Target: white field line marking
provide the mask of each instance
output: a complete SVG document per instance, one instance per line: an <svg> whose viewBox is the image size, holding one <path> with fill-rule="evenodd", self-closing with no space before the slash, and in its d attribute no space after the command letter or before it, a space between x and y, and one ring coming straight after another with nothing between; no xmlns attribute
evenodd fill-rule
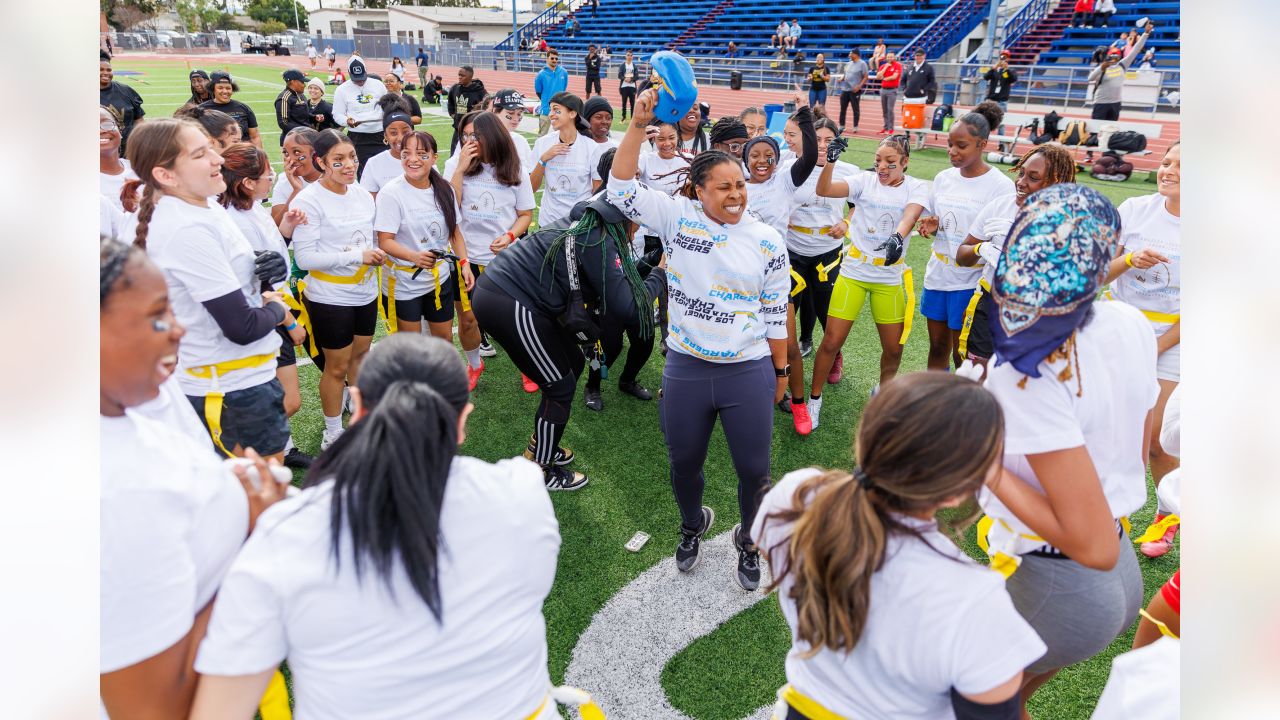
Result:
<svg viewBox="0 0 1280 720"><path fill-rule="evenodd" d="M611 720L691 720L670 704L661 685L662 670L680 650L768 596L763 592L744 592L733 578L738 557L728 531L702 542L700 563L691 573L679 573L671 556L666 557L615 594L594 616L590 625L578 639L564 682L589 692ZM768 704L748 716L749 720L769 720L773 706ZM770 582L767 566L762 564L761 588Z"/></svg>

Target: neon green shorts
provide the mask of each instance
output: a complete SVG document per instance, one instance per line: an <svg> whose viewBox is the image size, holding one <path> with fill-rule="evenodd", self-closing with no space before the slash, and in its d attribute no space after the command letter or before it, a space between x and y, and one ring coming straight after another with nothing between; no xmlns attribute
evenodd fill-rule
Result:
<svg viewBox="0 0 1280 720"><path fill-rule="evenodd" d="M891 285L854 280L841 275L835 282L828 311L829 315L851 322L855 322L869 296L872 316L875 324L892 324L903 323L906 315L906 300L902 285Z"/></svg>

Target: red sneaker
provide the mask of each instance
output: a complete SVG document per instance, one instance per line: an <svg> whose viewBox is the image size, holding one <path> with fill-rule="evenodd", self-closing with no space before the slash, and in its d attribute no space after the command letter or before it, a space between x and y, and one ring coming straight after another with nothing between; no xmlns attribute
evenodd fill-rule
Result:
<svg viewBox="0 0 1280 720"><path fill-rule="evenodd" d="M1156 558L1168 553L1172 548L1174 539L1178 531L1179 525L1171 525L1159 540L1145 542L1140 545L1140 552L1145 556L1151 558Z"/></svg>
<svg viewBox="0 0 1280 720"><path fill-rule="evenodd" d="M486 368L482 360L479 368L472 368L468 365L467 372L468 382L469 388L469 392L474 392L478 384L478 380Z"/></svg>
<svg viewBox="0 0 1280 720"><path fill-rule="evenodd" d="M799 435L806 436L810 434L813 429L813 425L807 405L804 403L792 405L792 417L794 426L796 431Z"/></svg>
<svg viewBox="0 0 1280 720"><path fill-rule="evenodd" d="M826 380L828 384L836 384L840 383L842 379L843 359L843 355L840 351L836 356L831 369Z"/></svg>
<svg viewBox="0 0 1280 720"><path fill-rule="evenodd" d="M539 387L535 381L522 373L521 376L523 390L527 393L533 393L538 391Z"/></svg>

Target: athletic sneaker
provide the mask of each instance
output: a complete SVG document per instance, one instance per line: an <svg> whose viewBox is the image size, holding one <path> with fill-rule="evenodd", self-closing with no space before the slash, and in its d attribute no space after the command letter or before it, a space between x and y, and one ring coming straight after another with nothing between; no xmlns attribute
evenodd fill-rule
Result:
<svg viewBox="0 0 1280 720"><path fill-rule="evenodd" d="M527 393L533 393L538 391L539 387L536 382L521 372L522 386L523 390Z"/></svg>
<svg viewBox="0 0 1280 720"><path fill-rule="evenodd" d="M283 459L283 463L286 467L294 469L309 469L314 461L313 457L304 453L298 447L292 447L285 455Z"/></svg>
<svg viewBox="0 0 1280 720"><path fill-rule="evenodd" d="M784 390L784 397L777 404L777 409L782 412L788 414L792 414L792 407L791 396L789 390Z"/></svg>
<svg viewBox="0 0 1280 720"><path fill-rule="evenodd" d="M1140 550L1144 556L1151 558L1156 558L1168 553L1172 549L1174 539L1177 534L1179 526L1174 524L1167 529L1161 539L1155 541L1145 542L1140 545Z"/></svg>
<svg viewBox="0 0 1280 720"><path fill-rule="evenodd" d="M475 368L467 367L467 373L469 392L474 392L478 384L478 381L485 369L485 365L483 360L479 368Z"/></svg>
<svg viewBox="0 0 1280 720"><path fill-rule="evenodd" d="M681 525L681 540L676 549L675 558L678 570L682 572L688 572L694 569L699 562L700 554L700 542L702 537L711 527L714 521L714 511L708 506L702 506L703 526L699 531L691 533Z"/></svg>
<svg viewBox="0 0 1280 720"><path fill-rule="evenodd" d="M584 391L584 401L587 408L596 411L603 411L604 407L602 396L600 389L587 387Z"/></svg>
<svg viewBox="0 0 1280 720"><path fill-rule="evenodd" d="M481 357L494 357L497 355L497 351L488 341L482 341L478 348Z"/></svg>
<svg viewBox="0 0 1280 720"><path fill-rule="evenodd" d="M548 491L574 491L580 489L588 483L588 479L584 474L561 467L553 465L544 469L544 483Z"/></svg>
<svg viewBox="0 0 1280 720"><path fill-rule="evenodd" d="M322 452L328 449L341 435L344 431L340 428L337 432L330 433L327 429L323 434L320 448Z"/></svg>
<svg viewBox="0 0 1280 720"><path fill-rule="evenodd" d="M744 590L753 591L758 588L761 575L759 564L760 560L758 548L754 544L748 547L743 544L740 539L741 524L736 524L732 531L732 538L739 555L737 570L735 578L738 583Z"/></svg>
<svg viewBox="0 0 1280 720"><path fill-rule="evenodd" d="M820 414L823 398L820 397L816 399L809 398L806 403L806 408L811 421L811 430L816 430L819 426L819 422Z"/></svg>
<svg viewBox="0 0 1280 720"><path fill-rule="evenodd" d="M813 345L811 341L800 341L799 345L802 357L808 357L812 354L813 350Z"/></svg>
<svg viewBox="0 0 1280 720"><path fill-rule="evenodd" d="M342 408L342 412L349 414L353 413L352 412L351 400L348 386L344 386L343 391Z"/></svg>
<svg viewBox="0 0 1280 720"><path fill-rule="evenodd" d="M808 409L806 403L792 404L793 423L796 431L799 435L806 436L812 432L814 425Z"/></svg>
<svg viewBox="0 0 1280 720"><path fill-rule="evenodd" d="M562 466L572 463L575 458L573 451L563 446L559 446L553 456L552 461L553 465ZM532 435L523 456L527 459L533 461L536 453L537 444Z"/></svg>
<svg viewBox="0 0 1280 720"><path fill-rule="evenodd" d="M842 379L843 359L843 355L840 351L836 356L827 378L827 384L836 384L840 383Z"/></svg>
<svg viewBox="0 0 1280 720"><path fill-rule="evenodd" d="M653 395L649 390L637 382L633 381L631 382L619 381L619 390L624 393L632 396L640 400L647 401L652 400Z"/></svg>

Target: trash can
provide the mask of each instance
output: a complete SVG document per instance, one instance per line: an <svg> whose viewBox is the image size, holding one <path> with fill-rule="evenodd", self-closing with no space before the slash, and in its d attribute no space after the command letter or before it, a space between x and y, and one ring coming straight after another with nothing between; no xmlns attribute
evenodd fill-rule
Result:
<svg viewBox="0 0 1280 720"><path fill-rule="evenodd" d="M765 104L762 109L766 115L766 127L768 126L774 113L783 111L783 106L780 104Z"/></svg>
<svg viewBox="0 0 1280 720"><path fill-rule="evenodd" d="M731 90L742 90L743 76L741 72L737 70L730 71L729 83Z"/></svg>

